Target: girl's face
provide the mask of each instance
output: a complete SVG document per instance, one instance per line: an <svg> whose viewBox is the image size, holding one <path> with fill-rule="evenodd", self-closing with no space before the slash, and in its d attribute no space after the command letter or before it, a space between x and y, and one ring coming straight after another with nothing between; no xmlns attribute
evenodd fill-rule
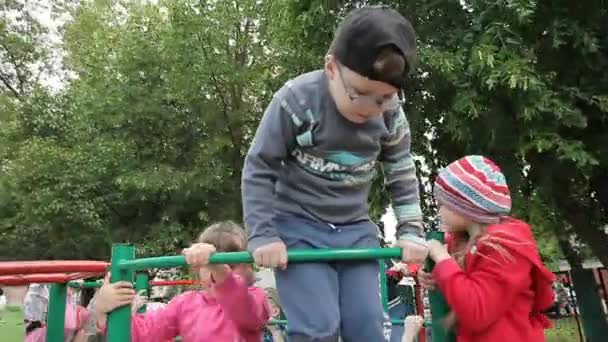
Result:
<svg viewBox="0 0 608 342"><path fill-rule="evenodd" d="M446 232L459 232L466 231L473 223L472 221L461 215L451 210L444 206L440 206L439 211L439 216L441 220L441 225L440 229Z"/></svg>
<svg viewBox="0 0 608 342"><path fill-rule="evenodd" d="M280 317L280 308L272 301L270 301L271 311L270 313L272 318L277 319Z"/></svg>

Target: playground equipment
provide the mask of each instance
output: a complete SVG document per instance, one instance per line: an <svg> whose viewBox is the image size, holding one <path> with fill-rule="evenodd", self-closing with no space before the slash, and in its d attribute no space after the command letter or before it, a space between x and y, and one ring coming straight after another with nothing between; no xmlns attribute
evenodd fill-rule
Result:
<svg viewBox="0 0 608 342"><path fill-rule="evenodd" d="M62 342L64 338L65 311L67 287L100 287L100 282L72 282L84 274L103 274L110 266L111 282L124 281L135 282L136 290L148 289L149 286L188 285L192 281L164 281L148 282L147 274L139 273L135 271L153 268L169 268L187 266L184 255L135 259L135 246L124 244L114 244L112 252L111 263L85 261L79 262L56 262L0 263L0 275L21 274L15 278L21 279L23 284L32 279L47 279L43 282L53 281L50 293L46 342ZM373 260L395 258L401 258L402 252L400 248L380 248L376 249L313 249L288 251L289 263L308 262L325 262L341 260ZM131 313L129 307L122 307L110 313L108 319L107 341L112 342L131 340ZM455 341L452 336L443 331L440 321L448 310L439 292L432 292L430 302L433 319L431 324L434 342ZM210 263L219 264L241 264L254 262L249 252L232 252L230 253L217 253L211 256ZM384 264L381 262L381 295L385 309L388 309L388 303ZM403 319L390 319L393 325L403 324ZM283 320L274 320L271 324L288 324ZM59 274L57 272L78 272L71 275ZM49 271L53 274L40 275ZM432 263L426 266L432 267Z"/></svg>

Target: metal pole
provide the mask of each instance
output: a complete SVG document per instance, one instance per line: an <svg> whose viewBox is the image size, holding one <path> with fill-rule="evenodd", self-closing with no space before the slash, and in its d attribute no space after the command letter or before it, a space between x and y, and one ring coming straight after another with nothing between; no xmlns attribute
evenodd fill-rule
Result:
<svg viewBox="0 0 608 342"><path fill-rule="evenodd" d="M148 298L149 296L149 277L148 273L144 272L141 272L136 274L135 283L135 288L138 294L139 294L140 291L145 290L145 294ZM145 313L146 311L146 305L143 305L142 307L138 309L137 313Z"/></svg>
<svg viewBox="0 0 608 342"><path fill-rule="evenodd" d="M102 286L104 282L92 281L79 282L75 281L71 281L67 283L67 286L73 288L81 288L79 289L86 288L98 288Z"/></svg>
<svg viewBox="0 0 608 342"><path fill-rule="evenodd" d="M395 258L401 258L401 248L378 248L376 249L317 249L295 250L288 251L289 262L320 262L342 260L369 260ZM119 264L120 269L128 269L132 271L153 268L168 268L186 266L185 257L181 255L175 256L168 256L121 261ZM244 264L253 262L252 256L247 252L231 252L229 253L217 253L211 256L210 262L218 264Z"/></svg>
<svg viewBox="0 0 608 342"><path fill-rule="evenodd" d="M66 306L67 288L66 284L55 283L51 285L49 296L48 319L46 334L46 342L64 342L64 332L65 320Z"/></svg>
<svg viewBox="0 0 608 342"><path fill-rule="evenodd" d="M431 326L432 332L432 342L452 342L456 341L454 334L443 327L443 321L450 310L443 296L438 289L428 291L432 322ZM435 231L429 233L427 238L437 240L443 243L444 241L444 234L441 232ZM428 257L425 267L426 272L432 272L435 263Z"/></svg>
<svg viewBox="0 0 608 342"><path fill-rule="evenodd" d="M388 314L389 310L388 289L387 279L386 272L386 264L383 260L379 260L380 278L380 288L382 304L385 312Z"/></svg>
<svg viewBox="0 0 608 342"><path fill-rule="evenodd" d="M108 327L107 342L118 342L131 341L131 309L129 305L119 308L109 313L108 320ZM112 249L111 268L111 282L125 281L129 282L133 282L133 271L129 269L121 269L119 265L124 260L132 260L135 254L133 246L125 244L114 244Z"/></svg>

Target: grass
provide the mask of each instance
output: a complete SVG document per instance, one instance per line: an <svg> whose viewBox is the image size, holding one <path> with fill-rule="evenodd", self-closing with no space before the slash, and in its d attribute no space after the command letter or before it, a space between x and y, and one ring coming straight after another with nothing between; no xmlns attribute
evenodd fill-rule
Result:
<svg viewBox="0 0 608 342"><path fill-rule="evenodd" d="M580 339L576 321L575 317L566 317L556 320L552 320L554 327L545 331L546 342L569 342L580 341Z"/></svg>

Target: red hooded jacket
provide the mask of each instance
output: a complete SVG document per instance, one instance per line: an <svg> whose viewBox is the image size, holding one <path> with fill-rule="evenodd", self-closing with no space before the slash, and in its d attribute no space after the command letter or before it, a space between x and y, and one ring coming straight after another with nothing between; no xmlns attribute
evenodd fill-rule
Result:
<svg viewBox="0 0 608 342"><path fill-rule="evenodd" d="M545 341L543 330L551 325L549 320L541 313L553 304L554 296L552 285L555 277L542 263L530 227L524 222L511 218L505 218L498 224L488 227L486 232L466 254L464 271L452 257L435 265L433 275L440 289L457 318L457 338L458 342L504 341L508 342L523 341L530 342Z"/></svg>

